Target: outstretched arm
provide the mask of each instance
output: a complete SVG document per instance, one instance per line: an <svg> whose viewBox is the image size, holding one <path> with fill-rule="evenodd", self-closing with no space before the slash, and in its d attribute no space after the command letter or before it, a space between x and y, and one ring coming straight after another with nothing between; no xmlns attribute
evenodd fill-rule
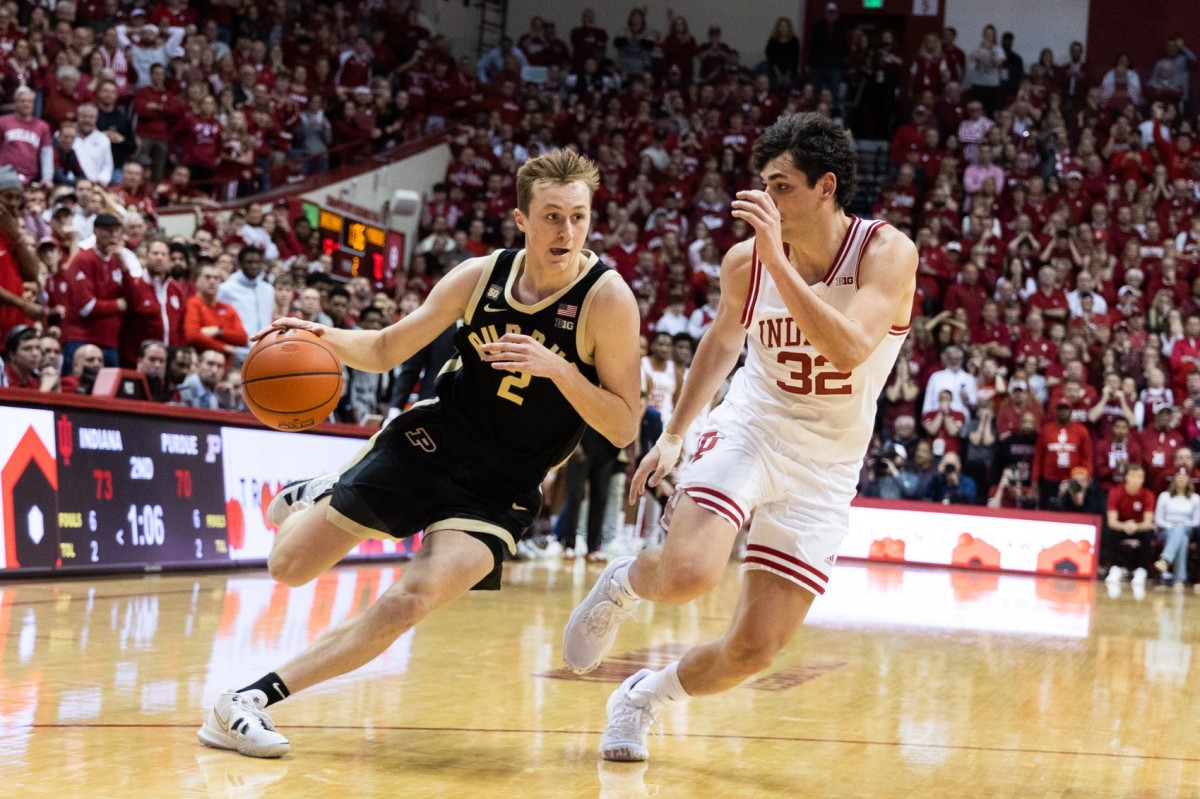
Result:
<svg viewBox="0 0 1200 799"><path fill-rule="evenodd" d="M437 283L424 303L412 313L381 331L342 330L291 317L281 317L252 337L256 341L274 329L305 329L323 337L344 365L361 371L383 373L406 361L464 315L467 305L485 266L486 259L469 259L452 270Z"/></svg>

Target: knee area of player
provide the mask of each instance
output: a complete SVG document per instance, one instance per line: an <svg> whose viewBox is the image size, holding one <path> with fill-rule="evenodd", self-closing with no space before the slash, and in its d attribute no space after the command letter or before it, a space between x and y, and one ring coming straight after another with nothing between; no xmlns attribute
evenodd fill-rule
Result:
<svg viewBox="0 0 1200 799"><path fill-rule="evenodd" d="M662 578L662 598L658 601L677 603L687 602L706 593L716 585L721 575L721 569L715 572L706 564L693 561L683 561L668 568Z"/></svg>

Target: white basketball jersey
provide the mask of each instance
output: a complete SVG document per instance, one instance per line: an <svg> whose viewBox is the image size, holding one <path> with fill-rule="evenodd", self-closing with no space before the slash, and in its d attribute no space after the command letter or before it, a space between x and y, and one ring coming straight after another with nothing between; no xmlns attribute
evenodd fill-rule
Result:
<svg viewBox="0 0 1200 799"><path fill-rule="evenodd" d="M725 402L743 411L743 418L759 420L772 442L802 453L807 458L828 463L860 461L866 452L873 431L877 399L887 381L909 327L893 327L867 359L850 373L838 372L809 342L791 317L769 272L761 264L755 247L747 302L741 320L749 335L749 351L745 366L735 376ZM825 278L812 287L819 297L843 313L858 288L858 273L863 254L873 234L885 223L878 221L869 222L853 216L844 241Z"/></svg>
<svg viewBox="0 0 1200 799"><path fill-rule="evenodd" d="M668 423L673 412L674 396L678 386L676 367L674 361L667 360L665 369L661 371L654 369L650 356L643 356L641 363L642 383L650 391L647 400L649 406L659 411L664 425Z"/></svg>

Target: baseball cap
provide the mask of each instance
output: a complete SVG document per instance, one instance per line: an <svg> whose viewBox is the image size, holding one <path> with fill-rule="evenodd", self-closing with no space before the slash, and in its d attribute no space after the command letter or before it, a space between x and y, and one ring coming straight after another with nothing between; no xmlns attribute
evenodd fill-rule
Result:
<svg viewBox="0 0 1200 799"><path fill-rule="evenodd" d="M92 227L123 227L123 223L116 215L105 213L97 216Z"/></svg>
<svg viewBox="0 0 1200 799"><path fill-rule="evenodd" d="M1154 409L1155 415L1164 411L1170 412L1174 411L1174 406L1165 402L1154 405Z"/></svg>
<svg viewBox="0 0 1200 799"><path fill-rule="evenodd" d="M1083 176L1081 172L1077 170L1071 170L1066 173L1065 178L1068 180L1074 179L1078 179L1082 180Z"/></svg>
<svg viewBox="0 0 1200 799"><path fill-rule="evenodd" d="M946 250L948 251L961 252L962 246L960 242L956 241L952 241L946 244Z"/></svg>
<svg viewBox="0 0 1200 799"><path fill-rule="evenodd" d="M36 248L39 249L45 246L57 246L56 240L51 236L42 236L37 243Z"/></svg>
<svg viewBox="0 0 1200 799"><path fill-rule="evenodd" d="M1056 407L1071 407L1071 403L1063 396L1058 399L1056 403Z"/></svg>
<svg viewBox="0 0 1200 799"><path fill-rule="evenodd" d="M1025 380L1015 379L1008 382L1008 388L1009 392L1020 390L1028 390L1028 385Z"/></svg>

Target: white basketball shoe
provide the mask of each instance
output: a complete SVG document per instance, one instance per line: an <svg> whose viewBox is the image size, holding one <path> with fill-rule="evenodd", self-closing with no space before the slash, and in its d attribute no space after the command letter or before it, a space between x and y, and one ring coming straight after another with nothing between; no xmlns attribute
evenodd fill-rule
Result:
<svg viewBox="0 0 1200 799"><path fill-rule="evenodd" d="M277 528L281 526L283 521L292 514L308 508L325 495L331 493L340 476L339 472L334 472L304 480L295 481L284 486L268 505L267 514L269 520Z"/></svg>
<svg viewBox="0 0 1200 799"><path fill-rule="evenodd" d="M653 673L650 669L643 669L630 677L610 695L606 707L608 724L602 736L600 753L604 760L623 762L639 762L648 759L647 738L650 728L657 723L651 708L651 699L647 693L633 690L640 681Z"/></svg>
<svg viewBox="0 0 1200 799"><path fill-rule="evenodd" d="M280 757L290 750L290 742L275 730L274 725L266 711L256 703L250 694L227 691L220 696L197 735L198 740L206 746L219 749L234 750L249 757L270 758Z"/></svg>
<svg viewBox="0 0 1200 799"><path fill-rule="evenodd" d="M610 561L589 593L571 615L563 633L563 658L566 665L573 672L583 674L594 670L613 645L619 626L634 613L641 600L629 596L614 579L614 571L634 561L633 557L619 557Z"/></svg>

